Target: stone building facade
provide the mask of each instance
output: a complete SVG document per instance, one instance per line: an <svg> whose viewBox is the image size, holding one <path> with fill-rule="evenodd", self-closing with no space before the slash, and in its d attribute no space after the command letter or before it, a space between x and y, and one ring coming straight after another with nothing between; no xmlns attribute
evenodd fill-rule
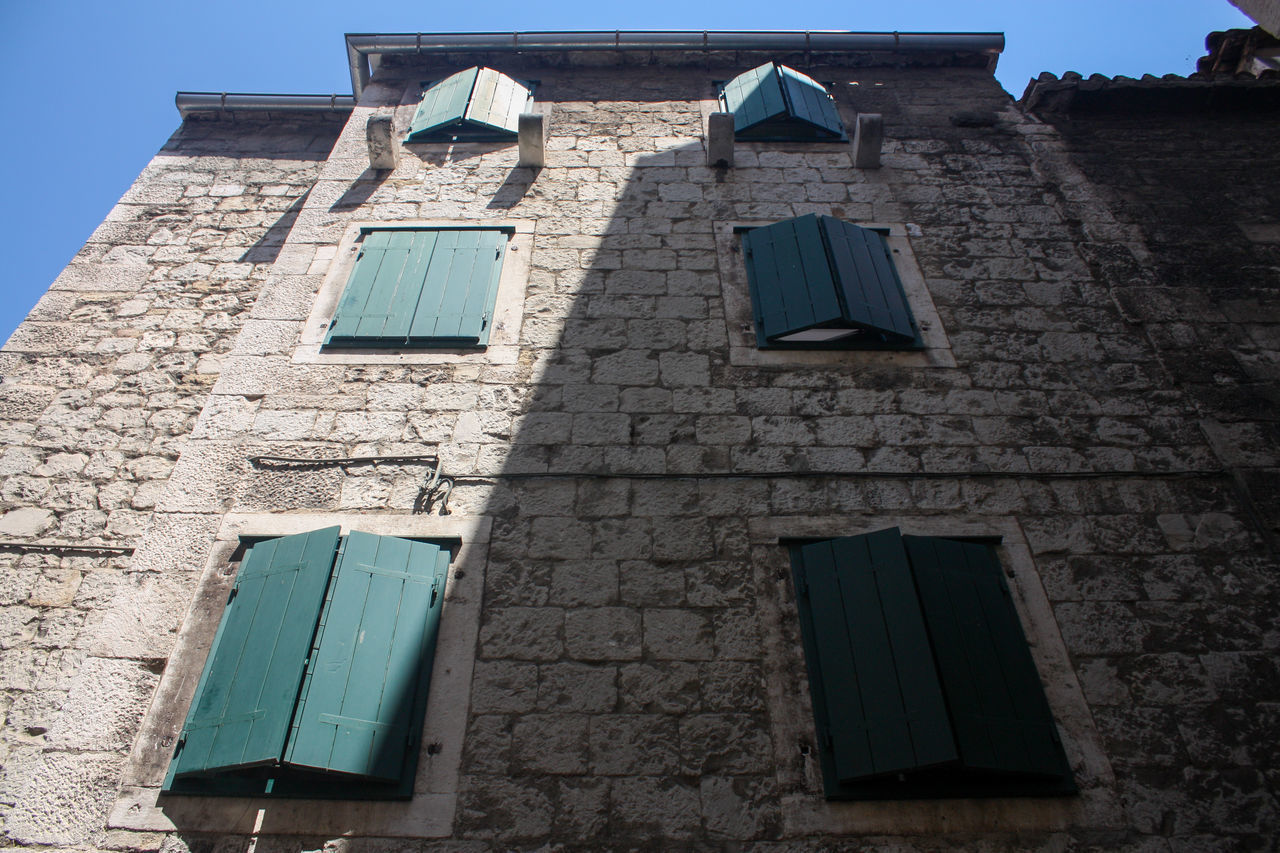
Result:
<svg viewBox="0 0 1280 853"><path fill-rule="evenodd" d="M1267 850L1276 843L1280 676L1277 671L1276 454L1277 121L1271 81L1038 81L1016 105L991 77L998 38L798 47L781 35L760 49L612 44L541 49L499 39L445 50L380 36L351 38L356 106L195 109L3 349L0 509L0 798L7 844L60 850L957 849ZM247 544L331 526L440 543L452 552L412 800L404 802L163 795L161 788ZM1079 792L1069 797L826 800L789 543L890 529L983 542L999 560ZM923 342L913 351L758 349L740 230L810 213L882 229ZM340 347L324 344L367 232L465 226L504 228L508 238L485 348ZM829 91L851 137L859 114L883 117L881 168L855 168L850 141L737 141L732 166L708 166L707 130L719 83L772 60L802 71ZM535 83L532 111L547 117L544 166L521 166L515 141L404 141L424 85L476 65ZM396 165L373 168L368 133L390 118Z"/></svg>

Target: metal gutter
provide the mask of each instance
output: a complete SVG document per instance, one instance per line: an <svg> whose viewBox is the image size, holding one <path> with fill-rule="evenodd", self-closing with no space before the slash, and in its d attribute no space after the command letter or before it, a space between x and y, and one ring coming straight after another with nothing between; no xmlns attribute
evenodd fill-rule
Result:
<svg viewBox="0 0 1280 853"><path fill-rule="evenodd" d="M512 52L572 50L687 50L830 51L905 53L959 51L989 54L991 69L1005 44L1003 33L868 33L837 31L584 31L580 32L353 34L345 35L353 92L358 100L371 76L369 57L390 54L422 54L460 52Z"/></svg>
<svg viewBox="0 0 1280 853"><path fill-rule="evenodd" d="M350 95L231 93L187 92L178 91L175 97L175 103L182 118L198 112L257 111L320 113L327 112L348 113L355 107L356 98Z"/></svg>

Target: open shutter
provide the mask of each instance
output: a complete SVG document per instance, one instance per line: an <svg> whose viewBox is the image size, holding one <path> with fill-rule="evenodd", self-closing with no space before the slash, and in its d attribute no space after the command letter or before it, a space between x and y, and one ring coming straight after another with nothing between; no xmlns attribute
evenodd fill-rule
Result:
<svg viewBox="0 0 1280 853"><path fill-rule="evenodd" d="M279 763L337 549L339 528L334 527L258 543L245 556L199 683L184 728L171 772L175 776Z"/></svg>
<svg viewBox="0 0 1280 853"><path fill-rule="evenodd" d="M759 336L762 344L770 342L796 342L808 339L804 332L824 324L843 322L843 315L815 215L808 215L745 231L742 239Z"/></svg>
<svg viewBox="0 0 1280 853"><path fill-rule="evenodd" d="M518 116L528 108L531 92L511 78L492 69L480 68L471 100L466 109L466 120L495 129L518 133Z"/></svg>
<svg viewBox="0 0 1280 853"><path fill-rule="evenodd" d="M726 109L735 115L735 132L741 132L786 114L786 105L779 76L773 63L767 63L735 77L724 86L723 95Z"/></svg>
<svg viewBox="0 0 1280 853"><path fill-rule="evenodd" d="M883 237L874 231L824 215L820 220L831 251L831 262L844 299L845 317L850 323L908 343L914 339L915 331L900 281L891 260Z"/></svg>
<svg viewBox="0 0 1280 853"><path fill-rule="evenodd" d="M479 67L473 67L449 76L426 91L416 111L406 140L412 142L451 125L462 124L479 71Z"/></svg>
<svg viewBox="0 0 1280 853"><path fill-rule="evenodd" d="M1070 774L1059 739L1032 657L998 564L986 546L932 537L904 536L904 542L909 555L947 699L963 765L968 769L1058 777Z"/></svg>
<svg viewBox="0 0 1280 853"><path fill-rule="evenodd" d="M814 653L810 660L816 710L834 757L835 775L841 784L953 762L957 756L919 605L898 531L893 529L860 536L828 540L796 547L794 567L803 598L802 613L807 645Z"/></svg>
<svg viewBox="0 0 1280 853"><path fill-rule="evenodd" d="M395 781L414 765L430 678L449 558L448 552L435 545L353 531L347 538L321 622L286 759L293 766Z"/></svg>
<svg viewBox="0 0 1280 853"><path fill-rule="evenodd" d="M800 120L828 132L832 137L839 138L844 136L844 129L835 106L833 98L821 84L812 78L786 66L778 64L777 71L786 95L791 115Z"/></svg>

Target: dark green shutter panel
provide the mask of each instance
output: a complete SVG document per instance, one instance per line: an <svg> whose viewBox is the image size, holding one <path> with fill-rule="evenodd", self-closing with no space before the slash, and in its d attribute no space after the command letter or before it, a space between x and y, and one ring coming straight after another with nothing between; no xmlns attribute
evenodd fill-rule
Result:
<svg viewBox="0 0 1280 853"><path fill-rule="evenodd" d="M377 230L368 233L325 339L325 346L369 346L434 345L475 346L487 344L492 327L493 311L507 240L506 232L491 229L419 230Z"/></svg>
<svg viewBox="0 0 1280 853"><path fill-rule="evenodd" d="M820 221L830 249L832 266L843 296L845 318L849 323L908 343L914 339L915 331L900 280L893 265L884 238L875 231L823 215Z"/></svg>
<svg viewBox="0 0 1280 853"><path fill-rule="evenodd" d="M784 65L779 64L777 68L791 113L796 118L829 132L831 136L839 138L844 135L844 129L831 96L821 84L809 77Z"/></svg>
<svg viewBox="0 0 1280 853"><path fill-rule="evenodd" d="M786 113L786 106L779 77L773 63L767 63L735 77L725 85L723 93L726 109L735 115L735 132L741 132Z"/></svg>
<svg viewBox="0 0 1280 853"><path fill-rule="evenodd" d="M797 575L807 606L811 644L816 653L822 693L821 709L834 758L835 773L841 784L953 762L957 757L918 602L898 531L894 529L865 535L817 542L798 547Z"/></svg>
<svg viewBox="0 0 1280 853"><path fill-rule="evenodd" d="M430 544L352 531L347 538L321 622L286 761L295 766L387 780L397 780L415 760L430 678L448 565L448 552Z"/></svg>
<svg viewBox="0 0 1280 853"><path fill-rule="evenodd" d="M929 537L904 536L904 541L909 555L936 656L939 674L946 694L963 765L969 769L1061 777L1069 772L1043 689L999 566L989 548L982 545Z"/></svg>
<svg viewBox="0 0 1280 853"><path fill-rule="evenodd" d="M410 126L407 142L417 141L421 138L463 122L474 85L480 69L475 67L451 75L428 89L424 94Z"/></svg>
<svg viewBox="0 0 1280 853"><path fill-rule="evenodd" d="M812 214L745 231L742 242L755 317L758 346L764 347L883 346L912 347L919 342L905 295L883 238L874 231L829 217Z"/></svg>
<svg viewBox="0 0 1280 853"><path fill-rule="evenodd" d="M171 773L176 776L258 765L272 765L280 762L318 616L322 607L338 542L339 528L335 527L259 543L246 553L195 694Z"/></svg>
<svg viewBox="0 0 1280 853"><path fill-rule="evenodd" d="M735 135L740 139L771 140L844 139L844 130L832 97L821 84L809 77L786 66L771 62L745 72L724 85L721 95L724 108L735 115Z"/></svg>
<svg viewBox="0 0 1280 853"><path fill-rule="evenodd" d="M795 339L809 329L842 321L843 317L830 267L819 231L817 216L807 215L744 232L742 240L758 330L766 341Z"/></svg>

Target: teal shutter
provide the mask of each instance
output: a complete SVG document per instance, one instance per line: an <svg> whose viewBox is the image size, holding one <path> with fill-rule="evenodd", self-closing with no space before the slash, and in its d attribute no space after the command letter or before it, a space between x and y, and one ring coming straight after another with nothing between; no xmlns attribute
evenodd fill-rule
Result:
<svg viewBox="0 0 1280 853"><path fill-rule="evenodd" d="M734 78L722 87L721 98L724 108L735 115L735 134L738 138L768 141L839 139L845 138L844 128L832 97L821 84L806 75L778 63L770 62L752 69Z"/></svg>
<svg viewBox="0 0 1280 853"><path fill-rule="evenodd" d="M1061 777L1069 773L1053 719L999 565L986 546L938 538L904 536L914 573L964 766L976 770Z"/></svg>
<svg viewBox="0 0 1280 853"><path fill-rule="evenodd" d="M831 262L843 297L846 321L908 344L915 338L915 331L900 280L893 265L886 242L878 232L823 215L821 222L831 253Z"/></svg>
<svg viewBox="0 0 1280 853"><path fill-rule="evenodd" d="M808 215L746 231L742 238L757 327L766 342L780 340L820 325L840 322L843 318L831 270L819 230L817 216Z"/></svg>
<svg viewBox="0 0 1280 853"><path fill-rule="evenodd" d="M779 76L773 63L767 63L735 77L724 86L723 95L726 109L735 115L735 132L742 132L786 113L786 106Z"/></svg>
<svg viewBox="0 0 1280 853"><path fill-rule="evenodd" d="M467 344L479 344L487 341L507 237L503 232L491 230L456 230L440 232L426 277L423 281L406 342L454 341Z"/></svg>
<svg viewBox="0 0 1280 853"><path fill-rule="evenodd" d="M921 345L904 292L884 239L876 232L829 217L812 214L748 230L741 236L759 346L803 348L858 346L864 348L917 348Z"/></svg>
<svg viewBox="0 0 1280 853"><path fill-rule="evenodd" d="M417 141L445 128L462 124L479 70L477 66L451 75L433 86L425 92L412 120L407 138L409 142Z"/></svg>
<svg viewBox="0 0 1280 853"><path fill-rule="evenodd" d="M953 762L957 756L921 613L898 531L893 529L866 535L815 542L798 547L795 569L805 605L808 644L815 651L819 688L815 701L838 781L846 783Z"/></svg>
<svg viewBox="0 0 1280 853"><path fill-rule="evenodd" d="M495 129L518 133L518 115L528 110L531 92L511 78L489 68L480 68L471 100L466 110L466 119L471 122Z"/></svg>
<svg viewBox="0 0 1280 853"><path fill-rule="evenodd" d="M822 85L812 78L786 66L778 64L777 69L787 100L791 115L797 119L828 131L831 136L838 138L844 136L844 129L832 97Z"/></svg>
<svg viewBox="0 0 1280 853"><path fill-rule="evenodd" d="M435 545L353 531L347 537L321 621L286 760L294 766L396 781L414 764L430 678L450 554Z"/></svg>
<svg viewBox="0 0 1280 853"><path fill-rule="evenodd" d="M366 237L325 339L325 346L400 346L404 345L481 346L488 342L507 238L505 231L489 229L417 230L372 230Z"/></svg>
<svg viewBox="0 0 1280 853"><path fill-rule="evenodd" d="M279 764L317 620L324 598L338 542L339 528L335 527L258 543L246 554L218 629L190 709L170 774L176 776L260 765Z"/></svg>

